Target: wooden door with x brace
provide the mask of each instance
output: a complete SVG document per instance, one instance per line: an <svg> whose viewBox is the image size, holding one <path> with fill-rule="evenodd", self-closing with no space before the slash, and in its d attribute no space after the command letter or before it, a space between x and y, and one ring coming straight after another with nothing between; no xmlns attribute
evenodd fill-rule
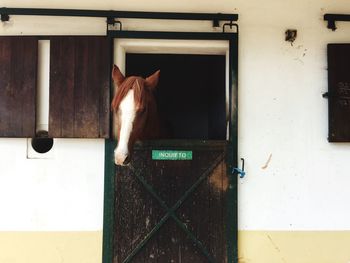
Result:
<svg viewBox="0 0 350 263"><path fill-rule="evenodd" d="M237 262L237 187L236 178L231 172L237 165L237 65L237 33L184 33L126 32L122 31L111 37L118 39L169 39L222 40L228 43L226 71L228 82L226 119L227 123L227 137L219 140L190 139L141 142L135 145L131 164L125 167L115 166L113 162L113 152L116 142L106 139L105 200L104 231L104 262L230 262Z"/></svg>

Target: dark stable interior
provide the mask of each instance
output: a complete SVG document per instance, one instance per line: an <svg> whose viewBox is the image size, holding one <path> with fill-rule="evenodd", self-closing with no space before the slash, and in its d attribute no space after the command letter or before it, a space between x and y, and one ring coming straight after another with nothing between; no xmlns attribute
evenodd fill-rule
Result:
<svg viewBox="0 0 350 263"><path fill-rule="evenodd" d="M156 96L160 115L164 122L169 134L168 138L175 139L223 140L226 140L225 79L225 56L221 55L199 55L177 54L142 54L126 53L126 76L141 76L145 78L160 69L160 80L156 90Z"/></svg>

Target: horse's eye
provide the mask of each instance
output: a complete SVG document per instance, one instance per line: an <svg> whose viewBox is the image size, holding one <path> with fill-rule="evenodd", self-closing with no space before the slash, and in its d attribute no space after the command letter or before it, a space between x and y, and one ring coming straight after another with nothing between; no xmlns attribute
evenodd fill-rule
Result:
<svg viewBox="0 0 350 263"><path fill-rule="evenodd" d="M145 112L145 107L137 109L137 113L141 114Z"/></svg>

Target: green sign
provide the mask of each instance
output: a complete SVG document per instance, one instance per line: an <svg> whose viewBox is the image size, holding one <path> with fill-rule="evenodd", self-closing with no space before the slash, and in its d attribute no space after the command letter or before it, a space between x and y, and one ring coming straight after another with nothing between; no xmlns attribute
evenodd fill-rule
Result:
<svg viewBox="0 0 350 263"><path fill-rule="evenodd" d="M152 160L192 160L192 151L187 151L169 150L152 150Z"/></svg>

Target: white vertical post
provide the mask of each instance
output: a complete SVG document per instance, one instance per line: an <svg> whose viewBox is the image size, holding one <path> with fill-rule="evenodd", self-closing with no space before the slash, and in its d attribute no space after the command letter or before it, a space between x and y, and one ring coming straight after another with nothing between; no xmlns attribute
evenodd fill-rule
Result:
<svg viewBox="0 0 350 263"><path fill-rule="evenodd" d="M39 40L38 45L38 71L37 88L37 92L36 99L37 97L36 114L36 132L41 131L48 131L49 125L49 79L50 57L50 40Z"/></svg>

